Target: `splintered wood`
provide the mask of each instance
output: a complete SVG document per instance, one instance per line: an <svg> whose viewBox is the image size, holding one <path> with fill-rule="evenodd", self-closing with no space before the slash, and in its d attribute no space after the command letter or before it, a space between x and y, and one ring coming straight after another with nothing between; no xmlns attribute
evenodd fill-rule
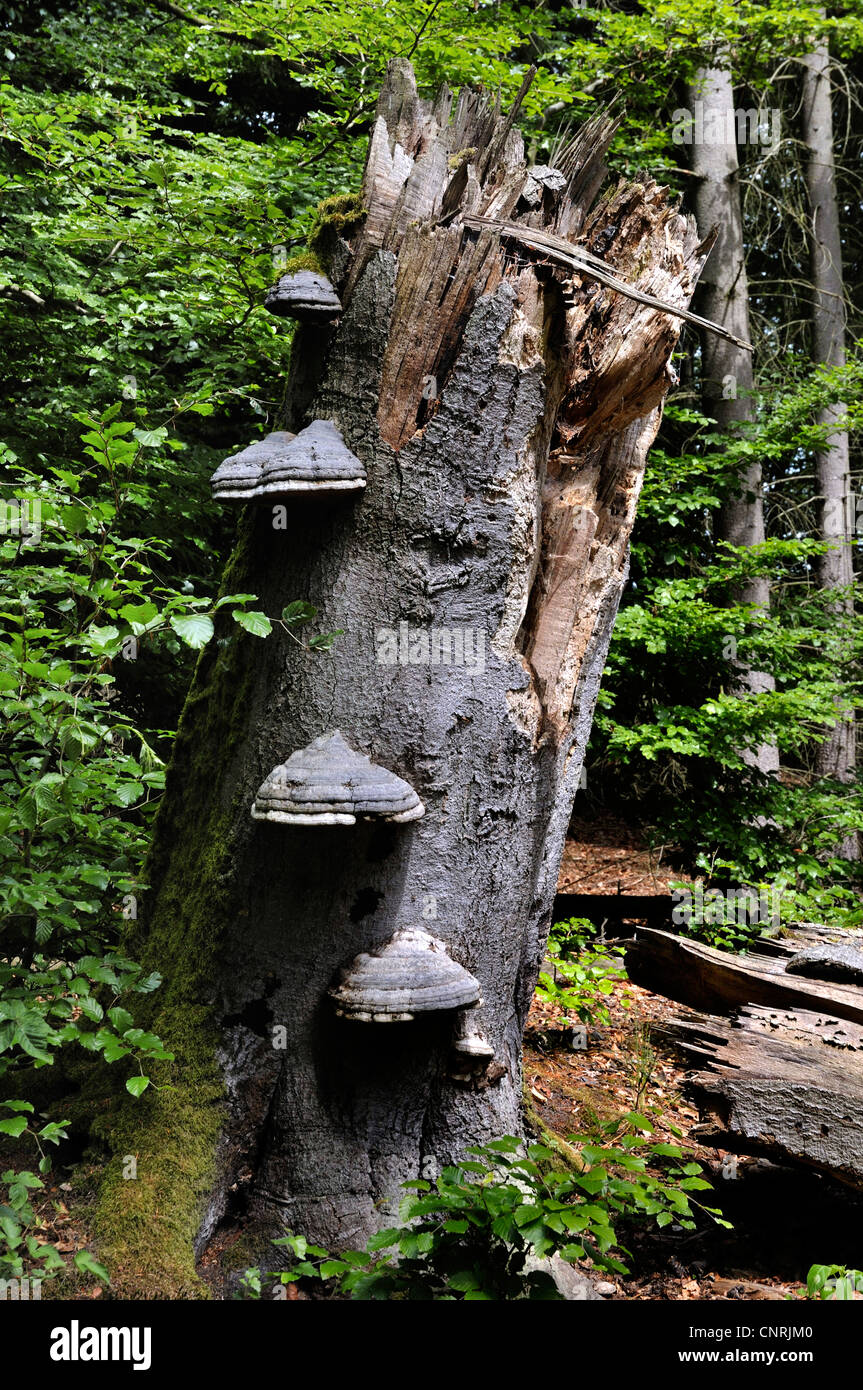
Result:
<svg viewBox="0 0 863 1390"><path fill-rule="evenodd" d="M824 936L805 929L783 941L763 941L764 953L732 955L699 942L640 927L626 955L627 972L634 983L704 1012L685 1016L653 1029L657 1037L669 1041L702 1069L687 1075L685 1093L697 1103L705 1123L692 1134L703 1143L814 1167L855 1186L863 1186L863 989L859 985L813 978L785 970L799 947Z"/></svg>
<svg viewBox="0 0 863 1390"><path fill-rule="evenodd" d="M623 584L627 546L648 449L659 427L661 403L671 381L668 362L708 247L655 183L620 184L593 206L606 172L604 159L617 125L607 113L593 118L555 152L550 165L528 166L515 119L531 75L506 115L483 92L442 90L434 104L418 99L409 64L392 62L372 133L363 182L366 223L353 242L351 270L343 294L348 302L372 256L392 254L397 262L395 298L382 376L378 422L383 440L400 451L438 412L474 307L504 281L513 286L522 367L536 365L541 377L545 414L531 446L541 521L523 543L535 579L522 613L518 646L530 676L536 733L564 737L576 690L597 633L607 624ZM573 260L566 264L560 247L571 249Z"/></svg>

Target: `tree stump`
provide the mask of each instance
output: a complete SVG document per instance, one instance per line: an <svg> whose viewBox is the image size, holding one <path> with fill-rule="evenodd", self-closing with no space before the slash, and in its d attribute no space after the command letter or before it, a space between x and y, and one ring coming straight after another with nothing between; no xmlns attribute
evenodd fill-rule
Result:
<svg viewBox="0 0 863 1390"><path fill-rule="evenodd" d="M182 721L150 866L151 890L134 948L164 976L151 1023L176 1054L171 1083L101 1121L114 1149L95 1226L118 1289L172 1298L206 1294L194 1268L222 1225L247 1222L246 1263L277 1261L267 1241L288 1227L330 1247L354 1246L389 1220L402 1181L434 1174L473 1143L522 1129L521 1037L550 922L558 870L616 610L626 580L628 544L648 449L658 429L672 350L705 253L694 229L651 180L616 186L596 201L615 124L603 115L586 124L546 169L528 170L515 120L475 90L419 101L409 64L391 63L371 134L362 192L365 219L349 243L331 233L329 273L345 308L337 326L303 322L294 336L284 429L296 433L313 421L331 421L366 470L366 488L341 495L268 498L240 509L238 542L224 579L224 593L255 592L272 618L294 599L315 606L315 632L341 632L331 652L312 650L278 627L266 641L224 629L202 654ZM354 824L278 824L250 815L261 782L292 753L336 729L353 750L410 784L426 810L408 823L359 816ZM482 1001L463 1018L447 1008L388 1023L340 1018L328 993L345 964L388 943L397 931L426 931L478 983ZM504 233L500 224L546 233L607 261L650 302L640 302ZM465 1024L487 1051L458 1050ZM138 1180L123 1181L122 1159L136 1153Z"/></svg>

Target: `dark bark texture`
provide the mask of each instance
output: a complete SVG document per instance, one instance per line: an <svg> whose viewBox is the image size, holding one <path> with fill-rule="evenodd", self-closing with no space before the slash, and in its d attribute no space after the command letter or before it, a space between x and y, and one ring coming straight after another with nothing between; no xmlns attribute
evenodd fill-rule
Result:
<svg viewBox="0 0 863 1390"><path fill-rule="evenodd" d="M408 64L392 63L371 138L362 196L368 215L350 245L333 238L332 275L346 309L337 327L297 330L289 380L287 429L332 419L367 470L367 489L351 497L289 501L284 529L268 505L245 507L224 591L257 592L271 617L298 598L316 607L315 631L342 631L331 653L312 652L278 629L265 642L224 630L202 656L183 720L151 865L152 888L138 948L166 976L154 1021L177 1052L174 1092L149 1093L135 1111L104 1123L117 1153L137 1152L144 1183L107 1178L97 1232L125 1287L139 1290L142 1264L163 1296L193 1291L192 1244L206 1267L217 1234L242 1218L256 1231L255 1257L272 1263L265 1240L289 1227L329 1246L355 1245L388 1220L401 1181L434 1174L470 1144L521 1129L521 1034L547 935L560 858L626 568L628 543L647 450L657 431L679 320L550 264L484 229L464 227L467 215L520 220L600 252L623 278L679 307L687 305L701 262L695 229L650 181L615 188L596 203L613 124L601 117L583 129L558 160L567 187L550 191L528 175L518 130L480 93L440 94L433 106L418 100ZM452 1015L424 1015L409 1023L357 1023L337 1018L326 993L340 966L407 926L427 929L481 982L482 1001L471 1017L494 1049L494 1062L470 1081L453 1077ZM253 822L249 812L259 783L293 751L337 727L352 747L410 782L427 808L415 823L308 827ZM472 665L426 663L422 633L463 633L484 655ZM381 660L385 630L401 634L408 624L407 662ZM173 1228L169 1254L158 1221Z"/></svg>

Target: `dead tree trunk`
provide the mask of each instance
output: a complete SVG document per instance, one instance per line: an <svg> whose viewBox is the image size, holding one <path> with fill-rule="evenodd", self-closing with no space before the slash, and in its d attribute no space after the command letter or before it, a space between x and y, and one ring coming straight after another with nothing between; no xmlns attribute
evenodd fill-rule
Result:
<svg viewBox="0 0 863 1390"><path fill-rule="evenodd" d="M361 1241L383 1222L401 1181L434 1173L471 1143L521 1129L521 1032L544 948L562 849L627 563L628 542L648 448L656 433L680 316L657 309L651 296L685 307L701 264L696 232L650 181L611 190L594 206L613 125L600 117L576 135L553 169L526 170L520 134L480 93L442 91L433 106L418 100L409 64L391 64L370 141L362 198L367 215L349 246L334 236L331 274L345 307L337 329L300 328L292 349L288 428L331 420L366 470L365 490L244 508L224 592L256 592L270 616L300 598L316 608L315 631L342 631L332 652L314 652L278 629L267 640L219 634L202 656L183 719L157 836L141 951L164 975L153 1024L177 1054L171 1090L149 1091L137 1108L103 1123L115 1149L96 1228L119 1287L177 1297L201 1292L194 1265L222 1224L244 1215L257 1233L245 1263L274 1258L266 1239L288 1226L332 1247ZM386 1025L338 1018L328 991L341 966L405 929L425 929L478 981L483 999L470 1016L494 1057L454 1060L451 1011ZM411 784L426 810L408 824L358 819L355 825L271 824L249 814L262 780L293 751L338 728L350 746ZM602 253L650 302L609 289L604 269L574 275L564 253L576 240L583 256ZM473 660L434 661L443 632ZM138 1155L138 1181L122 1181L124 1153Z"/></svg>
<svg viewBox="0 0 863 1390"><path fill-rule="evenodd" d="M698 297L705 316L720 323L744 341L750 337L748 284L745 260L732 79L727 67L700 68L689 91L691 104L701 103L703 121L693 123L692 170L696 177L695 204L698 225L705 237L715 226L718 237L698 289ZM729 339L708 332L702 334L702 393L705 412L712 416L723 430L731 431L754 419L752 354ZM752 456L739 477L739 494L724 504L719 517L720 538L736 546L751 546L765 542L762 470L760 458ZM733 684L740 694L757 694L775 689L773 676L735 659ZM766 577L754 577L738 592L739 601L770 611L770 584ZM765 744L743 753L745 760L762 772L778 772L779 763L776 745Z"/></svg>
<svg viewBox="0 0 863 1390"><path fill-rule="evenodd" d="M803 133L808 152L806 181L811 222L812 271L815 292L812 325L813 359L818 365L843 366L845 361L845 311L842 254L838 205L835 183L829 53L826 41L821 41L804 60ZM833 428L846 411L838 402L820 411L818 421L832 430L823 449L815 455L821 502L821 538L831 546L819 563L820 584L825 590L844 589L853 582L850 506L849 442L847 432ZM816 766L820 773L846 781L854 776L856 757L855 727L853 713L842 719L816 751ZM840 595L835 610L843 629L853 617L853 601ZM858 858L857 836L850 837L839 851L848 857Z"/></svg>

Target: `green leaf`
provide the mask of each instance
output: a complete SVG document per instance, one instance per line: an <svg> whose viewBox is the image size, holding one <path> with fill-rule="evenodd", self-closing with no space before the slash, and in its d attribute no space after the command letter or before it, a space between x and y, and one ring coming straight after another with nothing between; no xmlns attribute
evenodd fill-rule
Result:
<svg viewBox="0 0 863 1390"><path fill-rule="evenodd" d="M119 1033L123 1033L134 1027L134 1018L124 1009L119 1007L109 1008L107 1016L109 1020Z"/></svg>
<svg viewBox="0 0 863 1390"><path fill-rule="evenodd" d="M239 609L232 610L232 616L240 626L255 636L262 637L268 636L272 630L272 624L269 618L262 612L249 612Z"/></svg>
<svg viewBox="0 0 863 1390"><path fill-rule="evenodd" d="M323 634L318 634L309 639L309 646L310 650L323 651L330 650L333 646L336 638L344 633L344 629L339 629L332 632Z"/></svg>
<svg viewBox="0 0 863 1390"><path fill-rule="evenodd" d="M0 1134L5 1134L13 1138L18 1138L27 1129L27 1120L23 1117L17 1117L17 1118L0 1121Z"/></svg>
<svg viewBox="0 0 863 1390"><path fill-rule="evenodd" d="M367 1251L373 1253L377 1251L397 1244L401 1235L400 1228L389 1228L378 1232L370 1237L367 1243Z"/></svg>
<svg viewBox="0 0 863 1390"><path fill-rule="evenodd" d="M60 508L60 517L64 526L70 533L77 534L84 530L88 517L87 509L79 505L68 505Z"/></svg>
<svg viewBox="0 0 863 1390"><path fill-rule="evenodd" d="M149 1078L142 1076L136 1076L126 1080L126 1088L133 1096L138 1097L146 1090L150 1083Z"/></svg>
<svg viewBox="0 0 863 1390"><path fill-rule="evenodd" d="M94 1275L106 1285L110 1285L110 1279L107 1269L86 1249L75 1252L74 1263L79 1272Z"/></svg>
<svg viewBox="0 0 863 1390"><path fill-rule="evenodd" d="M159 610L155 604L148 602L141 605L127 604L120 608L119 613L132 627L137 636L141 634L146 628L158 615Z"/></svg>
<svg viewBox="0 0 863 1390"><path fill-rule="evenodd" d="M317 614L317 609L304 601L293 601L284 607L282 611L282 621L290 625L295 625L311 621Z"/></svg>
<svg viewBox="0 0 863 1390"><path fill-rule="evenodd" d="M149 430L133 429L132 433L134 438L142 448L156 448L161 446L164 442L168 435L168 430L163 427L153 430Z"/></svg>
<svg viewBox="0 0 863 1390"><path fill-rule="evenodd" d="M212 637L214 632L214 626L211 618L204 614L192 614L184 616L173 615L170 619L170 625L179 638L187 645L195 649L202 649Z"/></svg>
<svg viewBox="0 0 863 1390"><path fill-rule="evenodd" d="M103 1009L96 999L89 995L85 995L79 999L79 1005L84 1015L92 1021L97 1022L101 1021L103 1017Z"/></svg>

